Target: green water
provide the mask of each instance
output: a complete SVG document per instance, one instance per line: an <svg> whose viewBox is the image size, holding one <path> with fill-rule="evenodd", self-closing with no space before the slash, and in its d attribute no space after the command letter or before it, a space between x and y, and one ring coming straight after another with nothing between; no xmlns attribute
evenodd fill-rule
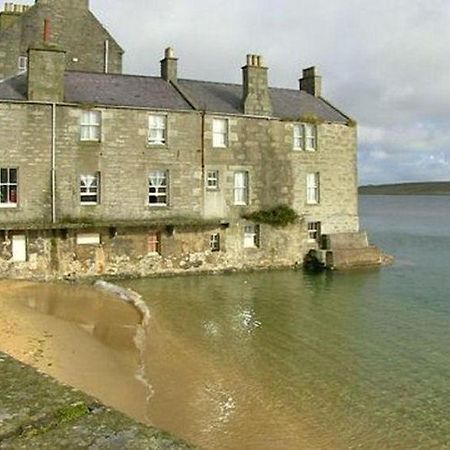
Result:
<svg viewBox="0 0 450 450"><path fill-rule="evenodd" d="M361 202L362 222L374 242L398 258L393 267L380 270L345 273L329 273L314 276L294 271L138 281L126 283L144 295L151 308L153 328L149 330L148 376L156 394L148 407L149 419L206 448L267 449L312 448L371 448L425 449L450 448L450 268L450 197L362 197ZM167 373L176 362L180 367Z"/></svg>

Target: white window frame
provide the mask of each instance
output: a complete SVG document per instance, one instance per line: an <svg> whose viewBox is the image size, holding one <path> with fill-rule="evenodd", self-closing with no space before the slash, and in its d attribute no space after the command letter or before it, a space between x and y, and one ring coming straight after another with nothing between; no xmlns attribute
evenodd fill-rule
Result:
<svg viewBox="0 0 450 450"><path fill-rule="evenodd" d="M310 205L320 204L320 174L317 172L314 173L308 173L306 176L306 203Z"/></svg>
<svg viewBox="0 0 450 450"><path fill-rule="evenodd" d="M229 145L229 118L213 118L212 128L213 142L213 148L227 148Z"/></svg>
<svg viewBox="0 0 450 450"><path fill-rule="evenodd" d="M18 204L18 190L19 180L18 178L19 172L17 168L8 168L2 167L0 170L0 208L17 208ZM2 194L4 192L6 192L6 201L3 201ZM13 170L15 174L15 178L10 175ZM4 176L6 170L6 177ZM14 179L15 182L10 180Z"/></svg>
<svg viewBox="0 0 450 450"><path fill-rule="evenodd" d="M315 125L306 123L305 125L304 123L304 142L305 150L311 152L315 152L317 149L317 126Z"/></svg>
<svg viewBox="0 0 450 450"><path fill-rule="evenodd" d="M96 172L95 174L80 175L79 179L80 199L80 204L83 206L92 206L100 204L100 173ZM88 198L95 196L96 200L94 202Z"/></svg>
<svg viewBox="0 0 450 450"><path fill-rule="evenodd" d="M22 55L18 57L18 74L21 74L27 72L28 57L23 55Z"/></svg>
<svg viewBox="0 0 450 450"><path fill-rule="evenodd" d="M101 133L102 115L101 111L97 110L86 110L82 112L80 123L80 140L83 142L101 142Z"/></svg>
<svg viewBox="0 0 450 450"><path fill-rule="evenodd" d="M313 124L307 123L296 123L293 127L293 150L297 151L301 151L314 152L317 150L317 126Z"/></svg>
<svg viewBox="0 0 450 450"><path fill-rule="evenodd" d="M249 171L235 171L233 177L233 191L234 205L239 206L244 206L249 204Z"/></svg>
<svg viewBox="0 0 450 450"><path fill-rule="evenodd" d="M221 244L220 233L215 233L210 235L210 251L213 252L220 252L221 248Z"/></svg>
<svg viewBox="0 0 450 450"><path fill-rule="evenodd" d="M320 237L321 233L321 222L316 221L312 221L307 223L308 241L311 242L319 242Z"/></svg>
<svg viewBox="0 0 450 450"><path fill-rule="evenodd" d="M304 148L304 128L302 124L294 124L293 133L293 149L298 151L302 151Z"/></svg>
<svg viewBox="0 0 450 450"><path fill-rule="evenodd" d="M252 224L254 225L250 224L244 226L243 247L246 248L259 248L260 246L260 225Z"/></svg>
<svg viewBox="0 0 450 450"><path fill-rule="evenodd" d="M166 114L150 114L148 120L148 144L154 146L163 146L167 145L167 126L168 122Z"/></svg>
<svg viewBox="0 0 450 450"><path fill-rule="evenodd" d="M206 182L206 189L209 190L219 190L219 171L217 170L209 170L207 171Z"/></svg>
<svg viewBox="0 0 450 450"><path fill-rule="evenodd" d="M162 207L168 206L169 198L169 172L166 170L154 170L149 173L148 180L148 205L151 207ZM152 203L150 200L151 197L155 197L157 201ZM164 201L160 201L160 199L164 199Z"/></svg>

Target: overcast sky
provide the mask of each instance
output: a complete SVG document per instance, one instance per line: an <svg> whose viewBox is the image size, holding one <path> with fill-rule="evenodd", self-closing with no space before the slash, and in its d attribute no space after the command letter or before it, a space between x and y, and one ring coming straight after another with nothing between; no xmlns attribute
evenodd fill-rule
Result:
<svg viewBox="0 0 450 450"><path fill-rule="evenodd" d="M429 180L450 180L450 0L159 0L91 0L91 8L126 51L124 72L154 75L159 73L159 61L166 46L173 46L179 59L180 77L232 82L241 82L241 69L247 53L262 54L270 70L269 75L272 86L297 88L301 69L313 65L318 66L323 78L323 96L359 122L359 174L361 183L375 183Z"/></svg>

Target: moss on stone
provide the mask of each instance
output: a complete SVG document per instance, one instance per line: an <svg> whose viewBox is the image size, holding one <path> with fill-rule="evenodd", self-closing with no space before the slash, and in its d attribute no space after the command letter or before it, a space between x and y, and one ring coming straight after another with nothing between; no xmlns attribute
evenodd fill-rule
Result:
<svg viewBox="0 0 450 450"><path fill-rule="evenodd" d="M268 224L274 226L285 227L296 222L299 217L297 213L291 208L285 205L280 205L273 208L266 210L262 210L249 214L243 216L244 219L250 220L256 223L264 224Z"/></svg>

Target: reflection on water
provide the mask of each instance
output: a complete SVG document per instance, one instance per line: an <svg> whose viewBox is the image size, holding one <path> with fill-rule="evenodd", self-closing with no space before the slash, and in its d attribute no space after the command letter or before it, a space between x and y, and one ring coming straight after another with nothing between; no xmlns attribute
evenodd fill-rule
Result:
<svg viewBox="0 0 450 450"><path fill-rule="evenodd" d="M123 303L86 286L74 286L70 288L66 285L48 284L41 284L37 290L35 285L28 287L24 286L18 291L14 291L13 295L17 296L17 302L42 314L48 315L74 323L99 340L110 347L117 349L127 349L134 348L134 340L136 332L136 327L140 320L138 312Z"/></svg>

